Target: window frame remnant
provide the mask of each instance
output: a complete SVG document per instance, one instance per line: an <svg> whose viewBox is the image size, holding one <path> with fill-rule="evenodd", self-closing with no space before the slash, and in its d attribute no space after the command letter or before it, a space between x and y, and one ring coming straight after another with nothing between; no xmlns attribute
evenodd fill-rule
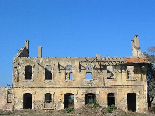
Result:
<svg viewBox="0 0 155 116"><path fill-rule="evenodd" d="M96 94L90 93L86 94L85 95L85 105L88 104L89 104L93 103L96 99Z"/></svg>
<svg viewBox="0 0 155 116"><path fill-rule="evenodd" d="M26 67L25 65L25 80L29 80L32 79L32 66L31 65L27 65Z"/></svg>

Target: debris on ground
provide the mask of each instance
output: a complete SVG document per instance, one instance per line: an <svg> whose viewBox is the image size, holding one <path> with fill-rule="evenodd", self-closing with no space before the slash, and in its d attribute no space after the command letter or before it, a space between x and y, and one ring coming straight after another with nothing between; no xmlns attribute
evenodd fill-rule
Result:
<svg viewBox="0 0 155 116"><path fill-rule="evenodd" d="M59 110L33 110L29 109L14 111L10 112L12 111L4 111L0 110L0 115L4 115L17 116L28 116L26 115L31 116L132 116L130 115L135 116L154 116L154 113L150 113L152 112L146 114L144 113L145 114L133 112L130 111L126 112L120 109L113 110L112 113L108 113L106 112L106 108L99 107L93 108L91 104L88 104L81 107L82 108L73 109L73 111L69 112L68 113L65 109Z"/></svg>

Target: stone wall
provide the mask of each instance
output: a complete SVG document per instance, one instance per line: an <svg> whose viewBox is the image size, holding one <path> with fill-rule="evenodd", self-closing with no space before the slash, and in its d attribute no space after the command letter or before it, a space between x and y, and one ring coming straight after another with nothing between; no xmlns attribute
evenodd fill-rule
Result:
<svg viewBox="0 0 155 116"><path fill-rule="evenodd" d="M14 93L15 97L14 108L18 110L23 108L23 95L26 93L30 93L32 96L32 109L45 109L45 94L48 93L52 94L53 100L51 103L51 109L64 109L64 94L74 94L74 108L78 108L85 104L85 95L90 93L95 95L97 102L103 107L108 107L108 102L107 97L108 93L113 93L115 97L115 105L119 108L124 109L122 110L127 110L127 93L136 93L136 112L142 112L147 110L147 97L146 72L141 67L148 67L145 60L140 60L141 62L137 63L129 62L129 58L121 57L99 57L97 60L97 57L79 57L81 58L73 57L40 57L42 58L34 57L19 57L14 60L13 81ZM30 65L32 67L31 71L32 71L31 79L25 79L26 74L25 67ZM50 70L52 78L46 80L46 70ZM91 78L87 79L87 73L91 73ZM69 74L72 73L72 77L70 80Z"/></svg>
<svg viewBox="0 0 155 116"><path fill-rule="evenodd" d="M1 100L0 106L0 110L13 110L13 106L12 99L13 98L12 95L12 91L13 93L12 88L8 87L0 87L0 102Z"/></svg>
<svg viewBox="0 0 155 116"><path fill-rule="evenodd" d="M13 88L0 88L0 99L1 101L0 108L3 109L19 110L26 109L38 109L45 110L43 109L55 110L64 109L65 107L69 107L69 99L74 99L74 104L70 107L74 108L78 108L85 104L93 102L91 100L95 100L104 108L109 106L107 105L115 104L117 108L120 108L126 111L130 110L138 112L143 112L148 109L147 96L147 82L146 78L147 61L141 54L138 36L136 35L132 41L132 49L133 57L102 57L98 54L94 57L42 57L42 49L41 45L38 49L38 57L29 57L29 41L26 39L25 44L13 59L13 76L12 80L13 84Z"/></svg>

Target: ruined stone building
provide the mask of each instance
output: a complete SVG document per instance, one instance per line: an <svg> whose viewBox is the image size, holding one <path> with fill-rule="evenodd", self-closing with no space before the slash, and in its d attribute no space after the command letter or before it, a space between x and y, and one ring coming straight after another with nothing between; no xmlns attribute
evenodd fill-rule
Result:
<svg viewBox="0 0 155 116"><path fill-rule="evenodd" d="M95 100L103 107L107 107L110 105L115 104L116 107L125 110L125 111L130 110L138 112L143 112L148 110L147 85L147 70L146 72L148 62L140 50L139 44L139 40L138 35L134 35L134 40L131 41L132 45L132 57L101 57L99 53L94 57L42 57L42 47L38 47L38 57L29 57L29 41L27 40L25 41L25 45L19 50L17 54L13 59L13 79L12 77L13 86L9 88L1 87L0 92L1 96L0 99L2 102L0 105L1 110L2 109L21 110L30 108L30 109L53 110L57 110L67 108L69 107L74 108L78 108L86 104L91 103ZM72 105L68 100L72 99Z"/></svg>

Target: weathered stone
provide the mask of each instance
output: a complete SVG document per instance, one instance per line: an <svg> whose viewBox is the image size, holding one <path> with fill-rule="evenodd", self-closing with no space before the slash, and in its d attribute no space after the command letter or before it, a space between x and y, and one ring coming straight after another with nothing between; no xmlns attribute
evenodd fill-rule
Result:
<svg viewBox="0 0 155 116"><path fill-rule="evenodd" d="M125 111L132 110L138 112L143 112L148 109L147 96L147 88L146 71L142 71L142 66L147 68L147 63L146 59L140 56L139 52L141 52L139 48L139 40L137 40L137 36L134 36L136 40L132 41L132 47L133 57L102 57L98 54L94 57L42 57L42 47L37 48L39 49L38 57L29 57L29 42L30 41L26 40L25 44L14 58L13 61L13 76L12 101L11 105L13 110L17 110L29 108L36 109L49 109L56 110L63 109L68 106L69 101L67 96L74 97L74 108L79 108L83 105L92 100L96 100L103 107L108 107L108 104L115 104L117 108L120 108ZM0 93L2 93L0 98L2 102L0 104L0 109L5 109L7 102L7 93L8 88L1 88ZM86 77L88 72L92 77ZM133 108L130 107L133 105ZM134 102L136 103L129 103Z"/></svg>

